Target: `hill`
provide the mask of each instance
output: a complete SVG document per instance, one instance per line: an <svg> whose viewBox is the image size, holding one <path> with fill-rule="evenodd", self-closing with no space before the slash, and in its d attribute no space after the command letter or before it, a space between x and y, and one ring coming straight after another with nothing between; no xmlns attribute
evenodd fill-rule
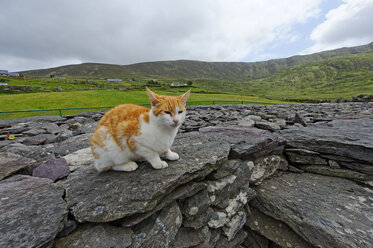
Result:
<svg viewBox="0 0 373 248"><path fill-rule="evenodd" d="M282 59L276 59L260 62L208 62L184 60L170 61L149 62L126 65L98 64L99 63L86 63L74 65L68 65L54 68L37 70L26 71L20 72L27 76L40 76L45 77L50 75L72 77L89 77L93 78L108 77L113 77L130 78L132 77L166 79L209 79L233 81L244 81L267 77L280 70L290 66L306 64L307 63L321 61L330 58L355 54L368 53L373 52L373 42L367 45L348 48L344 48L307 55L300 55Z"/></svg>

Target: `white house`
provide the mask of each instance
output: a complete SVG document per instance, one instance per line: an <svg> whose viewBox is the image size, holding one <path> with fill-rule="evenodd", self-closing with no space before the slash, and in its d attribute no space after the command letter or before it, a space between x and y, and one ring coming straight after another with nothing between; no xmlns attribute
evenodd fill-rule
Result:
<svg viewBox="0 0 373 248"><path fill-rule="evenodd" d="M170 86L173 87L184 87L188 85L186 83L174 82L176 83L171 83Z"/></svg>
<svg viewBox="0 0 373 248"><path fill-rule="evenodd" d="M0 70L0 75L3 76L8 76L8 70Z"/></svg>
<svg viewBox="0 0 373 248"><path fill-rule="evenodd" d="M118 79L114 78L115 79L107 79L107 82L122 82L122 79Z"/></svg>
<svg viewBox="0 0 373 248"><path fill-rule="evenodd" d="M1 82L0 81L0 86L7 86L9 84Z"/></svg>

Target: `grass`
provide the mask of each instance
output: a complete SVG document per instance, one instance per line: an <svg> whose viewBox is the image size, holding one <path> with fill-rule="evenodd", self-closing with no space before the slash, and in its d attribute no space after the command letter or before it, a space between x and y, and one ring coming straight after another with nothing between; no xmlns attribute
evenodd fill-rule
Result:
<svg viewBox="0 0 373 248"><path fill-rule="evenodd" d="M89 91L52 92L16 94L4 95L0 95L0 111L27 110L40 110L47 109L68 108L91 107L114 106L120 104L126 103L141 104L145 104L149 103L148 96L144 90L119 91L113 90L91 90ZM290 103L285 101L270 100L263 98L257 97L223 94L209 94L193 93L193 91L189 99L189 101L247 101L266 104L271 103ZM17 118L29 116L44 115L58 115L58 111L51 112L11 113L0 113L0 119ZM168 91L157 91L157 89L153 89L153 91L159 94L172 95L181 95L184 90L176 89ZM62 112L65 115L89 111L89 110L67 110ZM201 104L212 104L207 102Z"/></svg>

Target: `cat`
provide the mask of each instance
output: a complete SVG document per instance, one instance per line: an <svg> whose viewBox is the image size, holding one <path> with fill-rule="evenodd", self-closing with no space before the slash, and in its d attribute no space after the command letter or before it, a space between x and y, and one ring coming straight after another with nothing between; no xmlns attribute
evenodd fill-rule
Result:
<svg viewBox="0 0 373 248"><path fill-rule="evenodd" d="M173 143L179 128L185 119L186 113L185 105L190 94L190 90L180 96L170 96L158 95L147 88L146 89L150 99L151 109L145 107L132 104L127 104L119 105L110 110L101 118L90 140L91 149L94 159L94 165L97 171L115 170L116 171L135 171L138 167L137 161L147 160L155 169L162 169L168 167L167 161L161 160L160 155L169 160L179 160L179 155L170 149Z"/></svg>

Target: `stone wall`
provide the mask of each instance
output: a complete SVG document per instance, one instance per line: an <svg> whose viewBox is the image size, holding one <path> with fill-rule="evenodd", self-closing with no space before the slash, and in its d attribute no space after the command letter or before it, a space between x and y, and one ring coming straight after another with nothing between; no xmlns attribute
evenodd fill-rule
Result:
<svg viewBox="0 0 373 248"><path fill-rule="evenodd" d="M343 103L337 104L259 106L255 105L197 106L188 107L188 115L172 148L180 154L180 160L169 162L169 168L155 171L148 163L142 163L138 170L128 173L111 171L98 174L91 166L92 162L89 146L89 138L103 112L88 112L73 116L57 117L52 116L34 117L10 120L0 120L0 136L5 137L8 132L15 136L15 140L0 140L0 247L237 247L271 248L282 247L373 247L373 103Z"/></svg>

